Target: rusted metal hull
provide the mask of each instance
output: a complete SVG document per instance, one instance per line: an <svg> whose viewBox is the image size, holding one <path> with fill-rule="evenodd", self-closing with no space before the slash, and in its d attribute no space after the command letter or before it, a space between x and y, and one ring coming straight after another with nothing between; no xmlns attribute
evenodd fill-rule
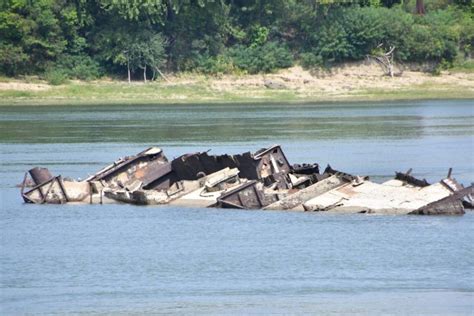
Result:
<svg viewBox="0 0 474 316"><path fill-rule="evenodd" d="M307 202L309 200L333 189L339 187L348 182L345 178L337 175L333 175L306 188L299 190L283 199L275 202L263 208L266 210L297 210L304 211L303 203Z"/></svg>
<svg viewBox="0 0 474 316"><path fill-rule="evenodd" d="M465 214L464 206L463 201L466 196L470 196L474 195L474 186L471 185L470 187L461 189L446 197L437 201L428 204L408 214L411 215L461 215Z"/></svg>
<svg viewBox="0 0 474 316"><path fill-rule="evenodd" d="M63 204L69 202L70 200L64 186L61 176L56 176L58 177L53 177L46 181L35 186L26 192L21 193L24 200L26 203L45 204L43 203L56 204Z"/></svg>
<svg viewBox="0 0 474 316"><path fill-rule="evenodd" d="M220 196L217 201L217 206L223 208L253 209L260 209L278 200L278 194L274 193L273 194L264 192L263 186L255 180L252 181L245 183L238 187Z"/></svg>
<svg viewBox="0 0 474 316"><path fill-rule="evenodd" d="M144 205L156 205L165 204L200 207L212 207L246 209L313 211L341 213L444 215L462 215L466 206L472 206L474 193L472 187L465 188L451 177L452 168L446 178L437 183L432 184L411 175L411 169L405 173L397 172L394 179L381 184L371 182L368 177L356 176L334 169L329 164L321 174L318 163L290 165L280 146L274 145L253 153L213 155L203 152L186 154L169 161L160 148L151 147L135 155L119 159L83 181L66 181L60 176L54 176L45 168L33 168L26 173L21 188L21 195L26 203L103 203L114 202ZM31 188L25 191L28 184L32 184Z"/></svg>

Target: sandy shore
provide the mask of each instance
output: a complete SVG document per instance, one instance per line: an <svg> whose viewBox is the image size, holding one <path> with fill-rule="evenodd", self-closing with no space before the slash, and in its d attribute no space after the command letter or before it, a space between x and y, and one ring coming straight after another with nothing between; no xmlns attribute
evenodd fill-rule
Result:
<svg viewBox="0 0 474 316"><path fill-rule="evenodd" d="M174 103L241 102L245 103L260 102L309 102L419 99L474 98L474 73L453 72L445 71L436 76L422 72L406 70L392 78L385 75L377 65L362 63L356 63L333 68L329 71L307 71L298 66L272 74L239 76L233 75L211 76L191 74L168 75L169 82L164 80L146 83L136 81L131 84L120 81L103 80L91 82L73 81L61 86L52 86L40 81L32 83L19 80L11 80L0 82L0 105L48 104L123 103Z"/></svg>

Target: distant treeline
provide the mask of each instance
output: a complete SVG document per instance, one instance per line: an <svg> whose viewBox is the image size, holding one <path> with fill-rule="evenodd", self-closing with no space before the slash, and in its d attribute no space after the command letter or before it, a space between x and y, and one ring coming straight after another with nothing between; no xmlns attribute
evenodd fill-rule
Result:
<svg viewBox="0 0 474 316"><path fill-rule="evenodd" d="M308 68L327 66L335 63L362 60L369 54L380 54L394 46L395 61L432 62L448 67L454 62L472 56L474 44L473 0L348 0L344 1L318 0L16 0L0 0L0 72L5 76L36 75L59 80L63 78L93 79L105 75L127 78L127 70L132 77L152 77L163 71L188 71L213 74L224 73L264 73L291 66L298 63Z"/></svg>

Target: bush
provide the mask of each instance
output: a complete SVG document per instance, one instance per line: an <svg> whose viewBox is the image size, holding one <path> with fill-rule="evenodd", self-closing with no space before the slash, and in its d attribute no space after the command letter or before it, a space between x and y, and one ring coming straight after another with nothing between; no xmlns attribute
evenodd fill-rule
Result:
<svg viewBox="0 0 474 316"><path fill-rule="evenodd" d="M452 63L458 54L458 50L461 32L460 32L457 16L448 10L431 12L423 17L418 17L415 22L411 30L406 34L407 42L405 47L407 58L412 61L425 61L427 60L446 63Z"/></svg>
<svg viewBox="0 0 474 316"><path fill-rule="evenodd" d="M29 56L23 51L21 47L17 47L13 45L5 45L0 42L0 73L9 76L16 76L21 73L25 73L27 68L25 65L29 60Z"/></svg>
<svg viewBox="0 0 474 316"><path fill-rule="evenodd" d="M459 60L454 63L454 70L459 71L471 73L474 73L474 60Z"/></svg>
<svg viewBox="0 0 474 316"><path fill-rule="evenodd" d="M340 62L348 60L361 60L381 44L385 47L395 46L395 58L404 61L433 61L447 65L453 62L461 51L463 55L470 56L474 37L474 23L469 14L453 7L445 10L432 11L424 16L415 16L398 8L356 7L336 8L322 19L316 22L307 29L310 46L302 55L301 60L303 65L307 66L318 63L317 56L325 63L330 62Z"/></svg>
<svg viewBox="0 0 474 316"><path fill-rule="evenodd" d="M322 57L324 61L333 62L339 62L348 58L350 58L352 48L351 47L347 37L347 33L342 24L336 21L333 25L323 25L321 28L319 33L317 33L317 40L314 51L315 54Z"/></svg>
<svg viewBox="0 0 474 316"><path fill-rule="evenodd" d="M390 12L387 8L381 8L365 7L345 10L344 17L341 22L346 33L348 45L348 58L356 60L362 59L381 43L385 40L385 30L392 27L384 24L384 16Z"/></svg>
<svg viewBox="0 0 474 316"><path fill-rule="evenodd" d="M96 79L100 77L102 73L101 69L98 63L88 56L83 54L79 55L71 55L67 54L59 57L55 67L60 70L69 78L84 80L91 80Z"/></svg>
<svg viewBox="0 0 474 316"><path fill-rule="evenodd" d="M303 68L308 69L317 68L323 65L323 58L320 56L310 52L311 53L302 53L300 56L300 61Z"/></svg>
<svg viewBox="0 0 474 316"><path fill-rule="evenodd" d="M237 68L252 74L273 72L278 69L287 68L293 66L293 56L287 47L275 42L269 42L263 45L246 47L239 45L230 49L228 54Z"/></svg>
<svg viewBox="0 0 474 316"><path fill-rule="evenodd" d="M54 85L59 85L67 83L68 77L66 73L60 69L50 69L44 74L44 78L49 84Z"/></svg>
<svg viewBox="0 0 474 316"><path fill-rule="evenodd" d="M384 37L383 13L390 11L385 8L363 7L352 7L350 8L341 8L330 12L325 18L313 25L309 31L310 50L305 52L312 55L302 55L302 63L306 64L314 62L316 60L311 61L312 56L319 56L323 62L341 62L347 60L357 60L361 59L383 41Z"/></svg>
<svg viewBox="0 0 474 316"><path fill-rule="evenodd" d="M278 69L287 68L293 66L293 56L286 46L281 45L276 42L269 42L262 45L257 45L253 44L249 46L238 45L231 48L222 54L216 56L200 55L195 57L193 70L208 74L242 73L241 72L254 74L259 73L264 73L273 72Z"/></svg>
<svg viewBox="0 0 474 316"><path fill-rule="evenodd" d="M232 60L229 56L225 55L219 55L217 56L200 56L197 58L195 70L202 73L209 74L227 74L236 72L237 69L235 67Z"/></svg>
<svg viewBox="0 0 474 316"><path fill-rule="evenodd" d="M396 59L404 61L410 59L410 39L408 35L412 33L413 25L414 27L415 20L412 14L406 12L399 8L393 8L389 10L385 9L380 9L382 12L382 27L384 30L384 38L383 43L387 46L395 46L396 48L394 52Z"/></svg>

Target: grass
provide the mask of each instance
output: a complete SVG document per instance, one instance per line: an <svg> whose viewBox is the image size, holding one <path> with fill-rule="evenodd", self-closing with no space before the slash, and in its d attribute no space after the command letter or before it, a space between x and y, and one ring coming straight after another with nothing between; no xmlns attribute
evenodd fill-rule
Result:
<svg viewBox="0 0 474 316"><path fill-rule="evenodd" d="M438 99L474 99L474 89L468 89L458 86L455 82L449 83L427 82L401 89L374 89L358 90L329 94L317 89L292 89L274 90L253 86L237 87L230 90L220 90L212 87L209 81L203 80L198 80L191 84L180 83L176 84L167 84L156 82L146 84L138 83L129 84L115 81L85 82L73 82L58 86L45 86L48 88L41 90L0 90L0 106L41 105L110 104L163 104L186 103L284 103L312 102L347 101L362 101Z"/></svg>
<svg viewBox="0 0 474 316"><path fill-rule="evenodd" d="M461 62L455 64L453 68L450 69L450 71L455 72L474 73L474 61L472 60L469 60Z"/></svg>
<svg viewBox="0 0 474 316"><path fill-rule="evenodd" d="M412 100L433 99L474 99L474 90L470 90L460 87L455 84L434 84L424 83L402 90L393 90L389 91L377 89L366 90L364 95L368 98L372 98L376 100L380 98L387 100L399 100L408 99Z"/></svg>
<svg viewBox="0 0 474 316"><path fill-rule="evenodd" d="M9 90L5 90L0 92L0 97L7 100L14 99L30 98L34 98L34 94L32 92L26 91ZM1 105L1 100L0 103Z"/></svg>

